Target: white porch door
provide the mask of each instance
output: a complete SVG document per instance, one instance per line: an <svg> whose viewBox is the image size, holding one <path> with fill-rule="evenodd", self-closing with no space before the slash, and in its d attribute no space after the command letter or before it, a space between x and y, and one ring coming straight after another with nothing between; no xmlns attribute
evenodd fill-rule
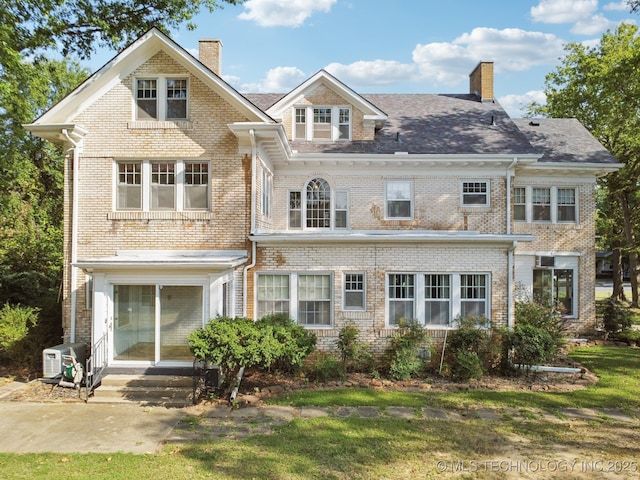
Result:
<svg viewBox="0 0 640 480"><path fill-rule="evenodd" d="M141 362L155 364L161 362L189 362L193 359L188 346L188 334L203 325L203 287L199 285L162 285L116 284L113 291L114 319L113 338L113 360L119 362Z"/></svg>

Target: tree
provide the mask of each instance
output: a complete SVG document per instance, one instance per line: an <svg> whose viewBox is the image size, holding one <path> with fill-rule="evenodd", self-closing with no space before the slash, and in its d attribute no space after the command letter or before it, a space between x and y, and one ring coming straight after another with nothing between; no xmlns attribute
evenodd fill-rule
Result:
<svg viewBox="0 0 640 480"><path fill-rule="evenodd" d="M88 73L76 63L65 60L38 59L31 62L23 62L20 68L10 73L0 71L0 283L0 306L7 304L35 307L41 311L42 328L60 329L60 310L57 302L61 277L62 257L62 185L62 153L60 148L30 135L23 129L22 124L30 122L84 79Z"/></svg>
<svg viewBox="0 0 640 480"><path fill-rule="evenodd" d="M609 204L606 210L599 213L613 220L620 218L622 228L607 230L609 246L619 254L626 253L629 259L630 278L632 287L632 306L638 306L638 263L639 241L638 237L640 197L637 191L637 186L640 179L640 89L640 76L637 69L640 64L640 39L637 26L623 23L613 32L606 32L598 45L591 47L576 43L571 43L565 46L566 55L555 71L548 74L545 81L546 105L531 105L530 112L552 117L575 117L619 160L624 163L623 168L601 180L601 187L607 191Z"/></svg>
<svg viewBox="0 0 640 480"><path fill-rule="evenodd" d="M640 0L627 0L627 3L630 8L631 12L639 12L640 10Z"/></svg>
<svg viewBox="0 0 640 480"><path fill-rule="evenodd" d="M128 43L153 26L166 30L187 22L187 27L191 29L195 28L191 21L200 10L205 8L212 12L223 3L237 5L243 0L151 0L143 2L135 0L1 0L0 17L0 43L3 47L0 54L0 61L3 67L9 64L15 65L18 60L17 56L30 56L50 49L59 50L65 55L76 55L81 59L87 59L95 46L100 46L118 49Z"/></svg>

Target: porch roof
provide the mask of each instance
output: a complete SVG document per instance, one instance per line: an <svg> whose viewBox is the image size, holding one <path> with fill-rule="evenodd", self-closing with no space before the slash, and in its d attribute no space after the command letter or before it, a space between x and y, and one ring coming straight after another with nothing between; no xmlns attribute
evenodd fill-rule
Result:
<svg viewBox="0 0 640 480"><path fill-rule="evenodd" d="M245 263L248 259L248 252L244 250L122 250L116 252L116 256L87 259L79 259L73 266L89 271L96 270L119 269L136 267L137 268L166 268L215 269L232 268Z"/></svg>
<svg viewBox="0 0 640 480"><path fill-rule="evenodd" d="M528 234L485 234L475 231L461 231L457 230L449 231L416 230L350 231L334 231L323 232L316 231L308 232L285 232L281 231L263 232L255 232L249 237L253 241L265 244L294 243L421 243L489 244L510 246L515 242L533 242L538 238Z"/></svg>

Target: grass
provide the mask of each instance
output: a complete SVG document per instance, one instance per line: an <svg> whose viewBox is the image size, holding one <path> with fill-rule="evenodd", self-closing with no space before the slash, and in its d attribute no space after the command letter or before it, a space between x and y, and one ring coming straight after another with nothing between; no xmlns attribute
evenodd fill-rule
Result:
<svg viewBox="0 0 640 480"><path fill-rule="evenodd" d="M271 401L272 403L296 406L312 405L326 407L334 405L351 406L362 406L369 405L383 408L388 406L453 408L486 407L538 408L549 409L568 407L591 408L611 408L634 409L640 408L640 353L636 349L616 347L587 347L575 349L571 354L572 358L598 375L600 379L596 385L590 388L568 392L493 391L483 390L453 391L440 391L426 390L422 392L378 391L367 389L348 388L331 390L305 390L291 393Z"/></svg>
<svg viewBox="0 0 640 480"><path fill-rule="evenodd" d="M546 478L541 472L522 476L512 469L520 465L552 465L568 468L553 474L560 478L588 472L589 465L618 465L628 468L620 478L631 478L638 473L640 453L640 436L637 424L622 424L605 418L591 423L558 418L554 421L541 421L534 415L521 415L517 418L507 416L493 422L469 418L463 421L448 421L420 418L401 420L383 416L369 419L328 417L313 419L298 419L276 427L274 435L254 435L240 441L217 439L215 434L205 436L204 442L166 446L159 453L143 455L123 454L0 454L0 477L15 479L74 479L111 480L152 477L157 480L208 479L220 480L235 479L295 480L318 479L399 479L466 478L475 479L517 477ZM297 394L281 398L283 403L344 405L393 405L405 407L479 405L520 405L520 412L539 407L576 406L637 408L640 400L640 362L638 350L629 348L596 347L578 349L571 355L602 377L597 386L575 393L480 392L472 391L450 393L430 392L418 394L370 391L356 389ZM182 422L195 428L201 424L197 416L186 416ZM506 471L499 465L505 465L512 470Z"/></svg>

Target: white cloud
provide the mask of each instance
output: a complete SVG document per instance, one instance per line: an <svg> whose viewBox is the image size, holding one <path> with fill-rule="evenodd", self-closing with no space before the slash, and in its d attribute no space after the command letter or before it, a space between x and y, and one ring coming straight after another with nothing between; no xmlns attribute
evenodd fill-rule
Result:
<svg viewBox="0 0 640 480"><path fill-rule="evenodd" d="M628 4L626 0L622 0L616 3L615 2L609 3L603 6L603 10L608 11L627 11L629 8Z"/></svg>
<svg viewBox="0 0 640 480"><path fill-rule="evenodd" d="M598 14L586 19L576 22L574 26L570 30L572 33L586 35L597 35L609 29L615 28L618 23L607 19L602 15Z"/></svg>
<svg viewBox="0 0 640 480"><path fill-rule="evenodd" d="M278 93L290 91L305 80L307 75L296 67L276 67L268 71L265 77L259 83L249 83L245 84L241 83L239 78L235 76L224 76L225 80L232 85L238 90L242 92L259 93Z"/></svg>
<svg viewBox="0 0 640 480"><path fill-rule="evenodd" d="M538 22L555 24L564 23L573 23L591 16L597 10L598 4L598 0L541 0L539 4L531 8L531 15L534 21Z"/></svg>
<svg viewBox="0 0 640 480"><path fill-rule="evenodd" d="M419 67L424 77L440 83L459 83L466 80L472 68L480 61L494 61L496 71L525 71L534 66L555 64L557 59L563 53L563 41L554 35L511 28L502 30L480 27L462 35L449 43L436 43L417 45L413 52L413 60Z"/></svg>
<svg viewBox="0 0 640 480"><path fill-rule="evenodd" d="M497 98L499 103L512 118L520 118L525 116L526 112L526 107L533 102L543 105L546 104L546 96L543 91L530 91L522 95L518 95L512 94Z"/></svg>
<svg viewBox="0 0 640 480"><path fill-rule="evenodd" d="M418 68L414 65L405 64L395 61L375 60L373 61L359 61L348 65L344 65L339 63L332 63L324 67L328 72L335 76L348 85L355 86L365 85L369 86L374 85L383 85L410 80L416 77Z"/></svg>
<svg viewBox="0 0 640 480"><path fill-rule="evenodd" d="M400 82L431 82L436 85L454 86L468 82L468 76L479 61L494 61L496 72L513 71L525 71L533 67L543 65L554 66L563 52L563 41L554 35L517 29L509 29L499 30L487 28L476 28L472 32L463 34L451 42L418 44L412 52L413 62L408 64L390 60L358 61L350 64L332 63L326 66L326 70L348 85L357 88L385 85Z"/></svg>
<svg viewBox="0 0 640 480"><path fill-rule="evenodd" d="M283 26L292 27L299 27L315 12L329 12L331 8L338 0L291 0L287 1L277 0L248 0L243 5L246 10L237 17L240 19L254 21L259 25L265 27Z"/></svg>

